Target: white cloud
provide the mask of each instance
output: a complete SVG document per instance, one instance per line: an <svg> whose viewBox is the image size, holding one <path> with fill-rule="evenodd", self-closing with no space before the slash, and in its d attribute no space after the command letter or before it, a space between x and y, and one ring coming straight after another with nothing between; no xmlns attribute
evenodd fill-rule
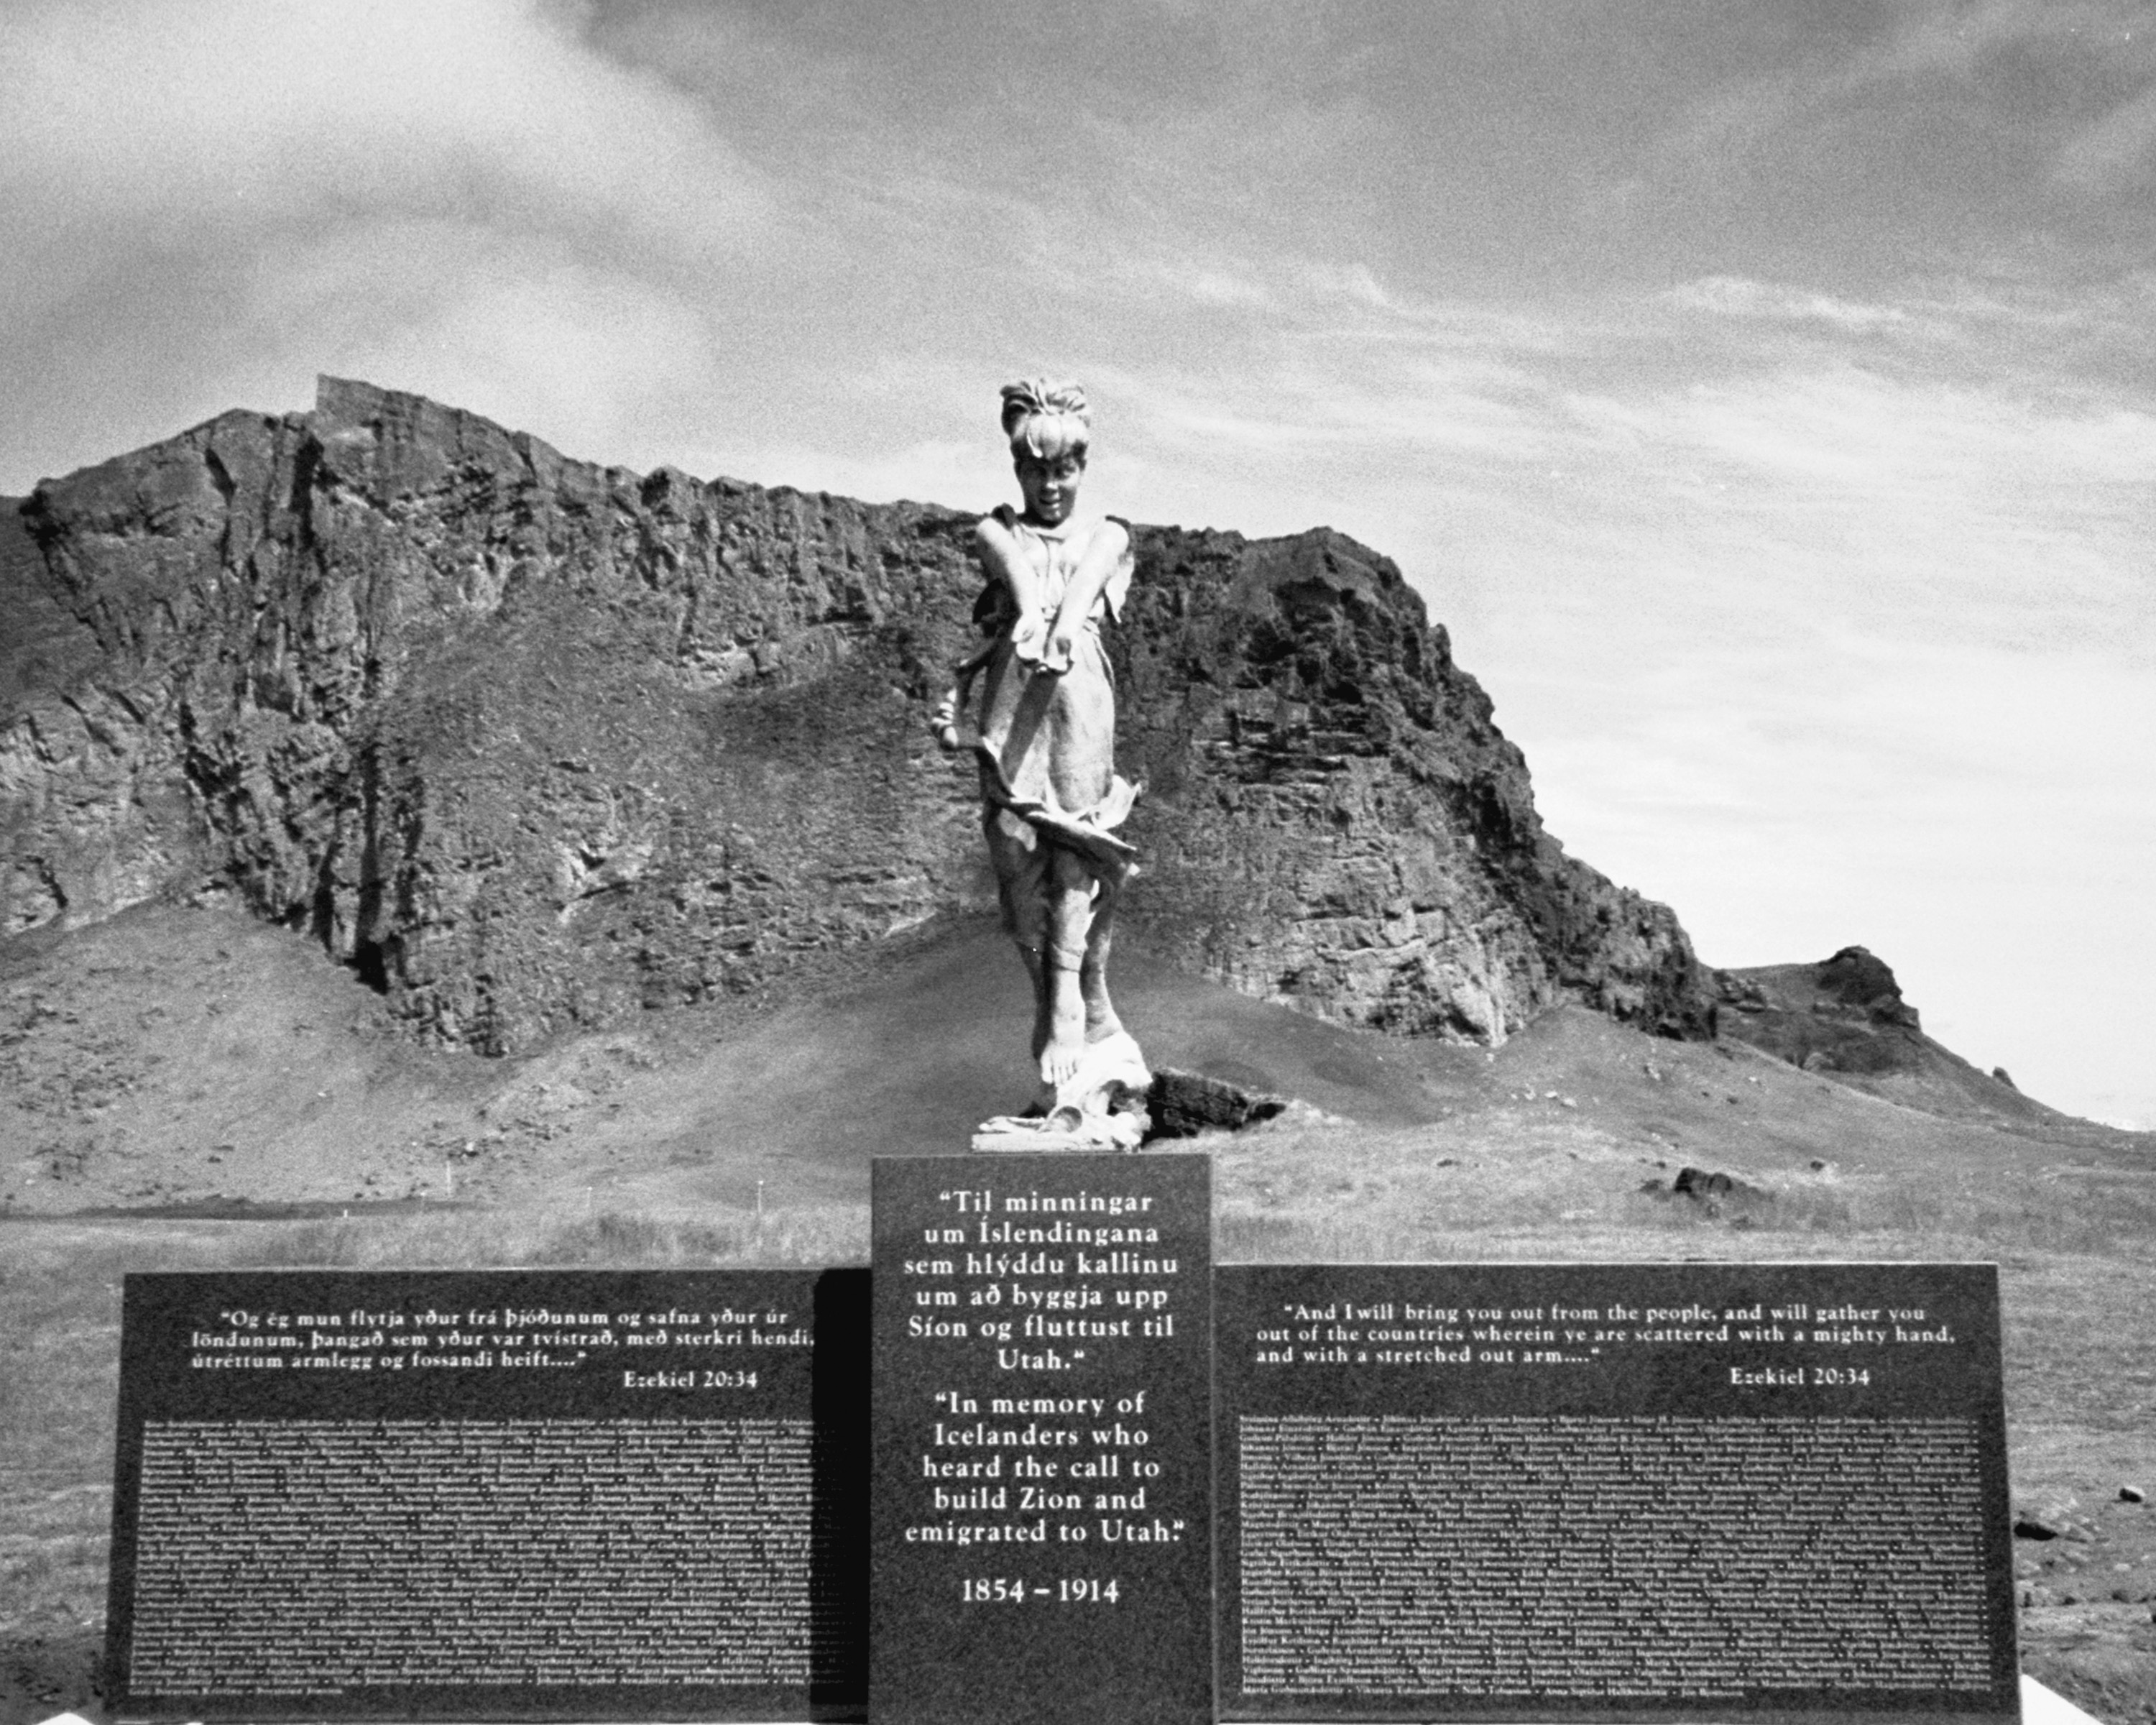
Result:
<svg viewBox="0 0 2156 1725"><path fill-rule="evenodd" d="M2041 478L2130 484L2144 478L2156 458L2156 416L2110 404L2081 412L2038 407L1979 384L1940 380L1907 382L1859 366L1839 364L1693 387L1650 405L1666 434L1713 458L1799 480L1826 479L1878 492L1915 485L1943 485L1968 497L2005 482Z"/></svg>
<svg viewBox="0 0 2156 1725"><path fill-rule="evenodd" d="M1828 295L1726 275L1704 277L1665 291L1659 298L1668 305L1732 316L1821 323L1851 331L1868 331L1907 326L1909 314L1901 306L1868 305L1841 300Z"/></svg>
<svg viewBox="0 0 2156 1725"><path fill-rule="evenodd" d="M711 335L701 302L658 280L562 257L542 241L448 223L403 221L348 226L260 267L242 302L245 323L267 352L317 356L317 369L430 394L555 442L566 454L644 468L679 459L680 441L719 386L711 360Z"/></svg>
<svg viewBox="0 0 2156 1725"><path fill-rule="evenodd" d="M0 454L0 490L16 489L66 461L97 459L231 405L304 405L316 370L352 370L512 416L554 437L610 437L635 418L631 393L664 386L666 359L687 380L706 374L709 335L689 303L727 275L767 269L785 233L766 185L688 97L602 58L578 34L578 13L526 0L269 6L246 0L44 1L0 13L0 315L15 338L0 360L0 386L16 407Z"/></svg>
<svg viewBox="0 0 2156 1725"><path fill-rule="evenodd" d="M764 218L763 195L738 157L686 98L588 53L554 13L515 0L266 7L247 0L141 1L132 5L42 5L13 12L0 27L0 111L8 115L0 189L69 229L116 226L138 244L144 227L182 246L269 228L331 224L368 211L550 229L574 229L696 257L714 247L730 251Z"/></svg>

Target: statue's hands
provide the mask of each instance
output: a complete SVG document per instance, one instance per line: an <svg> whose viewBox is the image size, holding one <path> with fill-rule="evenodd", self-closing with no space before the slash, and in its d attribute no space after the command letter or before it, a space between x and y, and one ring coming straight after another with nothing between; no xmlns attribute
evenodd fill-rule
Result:
<svg viewBox="0 0 2156 1725"><path fill-rule="evenodd" d="M1044 670L1060 675L1068 671L1075 660L1076 626L1060 613L1049 631L1041 666Z"/></svg>
<svg viewBox="0 0 2156 1725"><path fill-rule="evenodd" d="M1036 608L1022 613L1013 625L1011 639L1013 653L1020 664L1030 666L1041 665L1048 645L1049 620Z"/></svg>

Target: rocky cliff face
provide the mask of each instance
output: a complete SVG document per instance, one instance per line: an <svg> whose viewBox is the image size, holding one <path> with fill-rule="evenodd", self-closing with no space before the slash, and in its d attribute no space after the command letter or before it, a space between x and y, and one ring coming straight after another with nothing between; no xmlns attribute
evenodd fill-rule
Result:
<svg viewBox="0 0 2156 1725"><path fill-rule="evenodd" d="M501 1052L634 1009L759 985L810 951L873 941L937 914L993 903L969 770L933 749L925 716L973 639L968 516L567 461L536 440L417 398L326 379L311 414L229 413L166 443L73 475L0 512L0 593L12 624L0 656L0 807L6 932L93 920L154 895L234 891L262 915L311 930L434 1039ZM1673 1034L1711 1031L1715 989L1669 910L1612 886L1540 830L1524 762L1392 563L1329 531L1274 542L1140 527L1133 603L1113 644L1123 685L1119 761L1149 788L1130 827L1145 870L1126 903L1159 945L1240 988L1358 1026L1492 1040L1557 1001L1573 999Z"/></svg>

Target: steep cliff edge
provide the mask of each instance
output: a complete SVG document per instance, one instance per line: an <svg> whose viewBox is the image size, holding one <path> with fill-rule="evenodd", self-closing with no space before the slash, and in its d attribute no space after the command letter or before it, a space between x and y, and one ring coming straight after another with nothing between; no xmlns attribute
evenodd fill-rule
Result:
<svg viewBox="0 0 2156 1725"><path fill-rule="evenodd" d="M311 931L435 1040L495 1052L527 1047L554 1029L763 983L801 957L993 902L968 769L933 749L925 714L973 639L968 516L571 462L536 440L418 398L326 378L311 414L228 413L172 439L52 483L0 514L0 603L18 619L0 655L0 807L6 932L95 920L150 897L232 891L260 915ZM1272 542L1141 526L1133 598L1113 644L1122 684L1121 762L1148 788L1130 827L1145 868L1127 902L1159 948L1242 989L1358 1026L1488 1041L1566 999L1676 1035L1711 1034L1716 988L1668 909L1616 888L1542 832L1523 761L1393 564L1329 531Z"/></svg>

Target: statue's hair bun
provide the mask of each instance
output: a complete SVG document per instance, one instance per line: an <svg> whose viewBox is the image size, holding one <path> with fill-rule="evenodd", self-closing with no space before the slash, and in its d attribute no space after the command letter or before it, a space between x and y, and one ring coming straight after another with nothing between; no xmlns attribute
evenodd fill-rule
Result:
<svg viewBox="0 0 2156 1725"><path fill-rule="evenodd" d="M1084 432L1090 429L1090 413L1083 388L1075 382L1055 382L1044 379L1027 379L1003 386L1001 421L1004 434L1015 444L1024 436L1029 421L1042 418L1076 419L1081 434L1070 441L1084 442Z"/></svg>

